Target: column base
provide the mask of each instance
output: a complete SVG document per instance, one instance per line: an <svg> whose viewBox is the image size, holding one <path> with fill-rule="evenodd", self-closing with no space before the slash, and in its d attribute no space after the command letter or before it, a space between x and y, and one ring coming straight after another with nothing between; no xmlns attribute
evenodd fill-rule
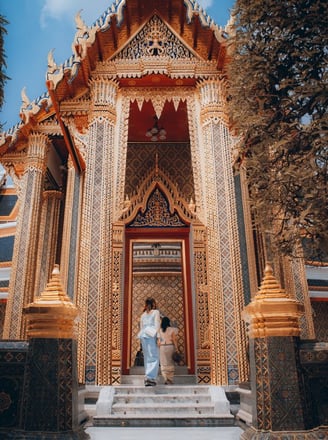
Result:
<svg viewBox="0 0 328 440"><path fill-rule="evenodd" d="M240 438L242 440L305 440L324 440L328 438L328 426L321 426L311 430L293 431L263 431L257 430L252 427L246 429L242 434Z"/></svg>

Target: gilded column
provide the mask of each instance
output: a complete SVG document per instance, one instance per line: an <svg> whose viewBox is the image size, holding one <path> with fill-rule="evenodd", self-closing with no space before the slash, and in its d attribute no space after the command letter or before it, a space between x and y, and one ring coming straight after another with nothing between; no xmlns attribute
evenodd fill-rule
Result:
<svg viewBox="0 0 328 440"><path fill-rule="evenodd" d="M75 322L78 312L76 307L64 291L60 282L59 268L56 264L45 289L38 298L24 308L27 322L28 352L25 369L21 423L22 430L16 438L31 438L35 439L58 438L64 440L84 438L83 429L78 423L78 384L76 370L76 355Z"/></svg>
<svg viewBox="0 0 328 440"><path fill-rule="evenodd" d="M116 113L117 83L100 77L92 82L92 111L88 134L88 142L86 154L86 169L84 179L80 232L80 254L78 271L77 304L81 312L81 318L79 324L79 377L81 382L103 384L111 384L112 351L117 348L112 346L112 282L111 278L112 252L111 244L112 232L112 204L114 187L113 182L114 142L114 129L116 121Z"/></svg>
<svg viewBox="0 0 328 440"><path fill-rule="evenodd" d="M39 244L37 261L35 285L35 296L38 296L45 287L49 279L56 260L57 243L58 235L58 228L60 209L60 204L62 197L62 192L55 190L48 190L43 193L42 209L40 217L39 230Z"/></svg>
<svg viewBox="0 0 328 440"><path fill-rule="evenodd" d="M81 177L75 170L72 160L69 158L67 165L66 193L65 198L65 205L62 238L62 242L60 260L61 276L62 284L68 295L72 299L74 299L75 285L76 282L75 275L77 271L76 263L78 248L78 239L80 206L81 182L83 182L83 176Z"/></svg>
<svg viewBox="0 0 328 440"><path fill-rule="evenodd" d="M202 136L201 142L203 151L201 153L204 158L205 178L204 182L205 214L205 219L208 232L208 273L210 328L211 380L213 384L234 384L246 379L248 366L246 360L246 335L241 319L241 312L244 305L241 260L240 256L236 204L232 163L232 152L233 140L229 133L224 112L224 85L222 80L207 80L199 84L200 102L200 113Z"/></svg>
<svg viewBox="0 0 328 440"><path fill-rule="evenodd" d="M259 290L251 302L244 308L243 317L248 324L250 343L251 387L253 392L252 407L252 426L244 432L241 438L245 439L260 439L264 438L271 439L289 438L289 434L298 432L305 429L305 410L302 395L304 391L302 388L303 384L300 374L297 341L300 334L299 319L304 307L283 290L273 274L271 266L267 264L262 283Z"/></svg>
<svg viewBox="0 0 328 440"><path fill-rule="evenodd" d="M242 197L245 234L247 254L247 264L249 276L250 291L251 297L256 294L259 284L259 282L256 264L260 264L260 261L256 261L255 249L254 234L254 227L250 208L248 186L246 176L246 171L244 167L240 171L240 176Z"/></svg>
<svg viewBox="0 0 328 440"><path fill-rule="evenodd" d="M29 137L27 148L26 162L19 193L20 209L18 214L14 248L12 261L13 263L9 288L9 293L4 328L4 338L11 339L25 339L26 335L25 323L22 317L22 310L28 303L32 302L35 290L35 280L37 265L37 259L39 232L39 228L42 206L42 200L44 180L48 147L48 138L44 134L32 133Z"/></svg>

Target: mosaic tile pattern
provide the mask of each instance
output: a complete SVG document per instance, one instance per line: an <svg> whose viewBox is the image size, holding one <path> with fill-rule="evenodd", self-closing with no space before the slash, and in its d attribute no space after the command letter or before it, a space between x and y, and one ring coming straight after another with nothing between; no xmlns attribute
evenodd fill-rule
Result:
<svg viewBox="0 0 328 440"><path fill-rule="evenodd" d="M313 316L315 332L316 339L319 341L323 341L328 342L328 328L327 324L328 308L328 302L312 302Z"/></svg>
<svg viewBox="0 0 328 440"><path fill-rule="evenodd" d="M191 157L190 146L188 143L184 144L172 144L168 145L158 143L154 144L134 144L130 143L128 146L126 168L125 193L130 197L141 184L145 176L155 168L155 159L157 154L159 167L164 170L166 174L170 177L173 182L176 182L178 188L185 200L189 203L190 199L195 197L194 192L193 178L191 166Z"/></svg>
<svg viewBox="0 0 328 440"><path fill-rule="evenodd" d="M139 340L135 338L139 330L139 323L144 303L146 297L154 297L158 308L162 316L169 316L172 326L176 326L179 331L178 335L179 351L183 354L185 350L183 304L183 293L182 278L181 273L176 275L145 275L135 275L133 279L132 315L132 341L131 356L132 364L139 347Z"/></svg>
<svg viewBox="0 0 328 440"><path fill-rule="evenodd" d="M232 384L245 379L247 375L246 352L246 334L241 318L241 311L244 304L243 295L242 272L239 247L234 244L239 242L236 203L234 195L234 185L231 164L231 153L229 146L232 142L227 127L219 121L210 118L203 127L204 145L211 145L211 148L205 148L206 173L205 177L207 214L206 224L208 228L208 251L209 305L212 326L211 331L211 353L212 365L216 365L212 372L212 384ZM229 371L234 369L237 364L238 375L230 375ZM213 93L215 97L215 84Z"/></svg>
<svg viewBox="0 0 328 440"><path fill-rule="evenodd" d="M0 392L0 427L5 428L15 427L19 426L21 413L20 411L22 402L23 394L24 372L27 355L28 345L26 342L17 341L12 341L8 342L0 341L0 377L1 381Z"/></svg>
<svg viewBox="0 0 328 440"><path fill-rule="evenodd" d="M257 338L250 341L250 352L252 375L252 387L255 386L256 392L256 414L254 423L254 427L259 430L288 431L305 429L300 386L300 373L297 361L297 353L296 338L292 337L270 337L268 338Z"/></svg>
<svg viewBox="0 0 328 440"><path fill-rule="evenodd" d="M22 190L18 192L20 207L17 222L13 255L13 261L9 291L6 318L4 328L4 337L14 339L26 338L26 328L22 313L23 307L32 302L34 293L34 282L37 263L36 258L37 254L39 225L41 213L42 197L46 167L47 144L48 140L46 135L34 133L29 135L29 141L26 160L27 162L25 173L21 179L20 183Z"/></svg>
<svg viewBox="0 0 328 440"><path fill-rule="evenodd" d="M78 304L82 312L80 323L79 340L79 365L81 366L80 381L84 382L84 376L88 375L88 382L91 382L90 370L97 365L108 365L108 359L103 363L102 356L111 356L111 352L108 348L111 337L111 327L104 327L110 318L111 310L111 226L111 199L110 195L112 191L111 170L109 166L112 162L113 150L107 146L113 135L113 126L109 120L101 117L94 121L90 128L90 142L88 154L88 168L90 172L85 174L83 208L82 212L79 271L79 291ZM96 381L103 384L102 373L105 369L98 368ZM82 366L86 366L85 371Z"/></svg>
<svg viewBox="0 0 328 440"><path fill-rule="evenodd" d="M23 410L23 428L28 431L44 431L49 432L68 431L73 429L75 423L73 411L73 407L77 400L76 361L76 342L69 339L31 339L28 354L25 373Z"/></svg>

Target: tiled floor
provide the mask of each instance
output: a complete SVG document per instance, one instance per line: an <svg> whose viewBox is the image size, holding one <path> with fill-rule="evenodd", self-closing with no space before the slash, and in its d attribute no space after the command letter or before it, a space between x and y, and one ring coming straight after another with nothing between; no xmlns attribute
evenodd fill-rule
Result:
<svg viewBox="0 0 328 440"><path fill-rule="evenodd" d="M189 428L179 427L175 428L148 428L132 427L128 428L112 427L90 427L85 430L89 435L91 440L107 440L111 439L120 440L182 440L240 440L240 436L243 431L238 427L217 427L199 428L195 427Z"/></svg>

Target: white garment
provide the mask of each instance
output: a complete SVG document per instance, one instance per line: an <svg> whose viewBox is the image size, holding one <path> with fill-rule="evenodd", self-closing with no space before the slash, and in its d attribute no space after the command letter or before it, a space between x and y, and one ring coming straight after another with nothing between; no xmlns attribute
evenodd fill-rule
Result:
<svg viewBox="0 0 328 440"><path fill-rule="evenodd" d="M159 312L156 308L155 310L151 310L148 314L147 311L143 312L140 319L140 330L138 334L138 338L147 338L152 337L144 330L147 328L151 328L155 329L155 333L154 336L159 337L160 321L160 314Z"/></svg>

